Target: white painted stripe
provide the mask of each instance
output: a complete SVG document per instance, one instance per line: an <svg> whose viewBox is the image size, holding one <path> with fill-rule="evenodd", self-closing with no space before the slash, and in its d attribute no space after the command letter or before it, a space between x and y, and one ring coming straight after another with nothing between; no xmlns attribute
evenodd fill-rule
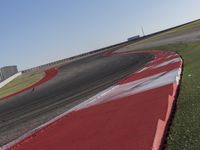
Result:
<svg viewBox="0 0 200 150"><path fill-rule="evenodd" d="M4 87L6 85L13 80L22 74L22 72L19 72L15 74L7 79L0 83L0 88Z"/></svg>
<svg viewBox="0 0 200 150"><path fill-rule="evenodd" d="M124 84L114 86L105 90L90 98L86 101L85 102L80 104L73 108L74 112L75 111L87 108L95 105L104 103L110 101L116 100L120 98L129 96L143 92L160 87L170 84L174 83L177 84L177 77L179 77L179 68L177 69L175 69L169 72L165 72L154 75L138 80Z"/></svg>
<svg viewBox="0 0 200 150"><path fill-rule="evenodd" d="M165 66L172 63L178 62L182 62L183 61L179 58L174 58L174 59L166 61L162 63L158 64L153 64L147 67L145 67L135 73L139 73L144 71L148 69L153 69ZM159 58L159 60L162 60L164 58ZM157 61L158 61L157 59L154 63Z"/></svg>
<svg viewBox="0 0 200 150"><path fill-rule="evenodd" d="M150 68L151 67L145 67L140 70L135 73L140 73Z"/></svg>
<svg viewBox="0 0 200 150"><path fill-rule="evenodd" d="M169 64L177 62L181 62L181 58L175 58L171 60L169 60L154 66L154 68L157 68L165 66Z"/></svg>

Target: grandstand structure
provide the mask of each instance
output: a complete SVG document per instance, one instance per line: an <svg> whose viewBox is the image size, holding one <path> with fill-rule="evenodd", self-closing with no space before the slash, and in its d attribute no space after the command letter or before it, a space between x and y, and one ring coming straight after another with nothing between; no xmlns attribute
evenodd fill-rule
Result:
<svg viewBox="0 0 200 150"><path fill-rule="evenodd" d="M17 73L18 73L18 71L17 66L6 66L1 68L0 69L0 82L1 82L12 76Z"/></svg>

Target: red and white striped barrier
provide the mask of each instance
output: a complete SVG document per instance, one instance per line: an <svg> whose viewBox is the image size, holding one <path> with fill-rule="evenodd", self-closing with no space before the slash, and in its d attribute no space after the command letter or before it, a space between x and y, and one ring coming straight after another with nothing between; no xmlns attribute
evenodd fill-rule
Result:
<svg viewBox="0 0 200 150"><path fill-rule="evenodd" d="M93 149L98 150L103 149L114 150L118 149L131 150L145 150L149 149L158 150L161 148L172 110L181 76L182 64L182 60L179 55L173 52L155 51L145 51L145 53L150 53L155 56L153 60L145 65L142 69L122 80L116 85L112 86L92 97L68 111L45 124L33 130L14 141L2 147L3 150L12 147L14 149L38 149L49 150L57 149L84 150ZM130 53L114 53L110 55L125 55Z"/></svg>

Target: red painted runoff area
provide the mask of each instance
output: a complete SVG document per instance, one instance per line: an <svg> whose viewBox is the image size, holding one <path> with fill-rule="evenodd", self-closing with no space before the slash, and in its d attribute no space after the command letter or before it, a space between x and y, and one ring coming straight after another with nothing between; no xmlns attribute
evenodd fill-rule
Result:
<svg viewBox="0 0 200 150"><path fill-rule="evenodd" d="M178 88L182 64L180 56L173 52L151 51L147 51L147 53L151 53L155 55L154 60L146 64L142 69L122 80L117 84L103 91L82 103L77 106L55 121L48 124L44 127L38 130L31 135L26 137L17 144L10 148L16 150L61 150L65 149L74 150L151 150L159 150L163 145L163 140L165 139L166 131ZM116 53L108 55L117 55Z"/></svg>

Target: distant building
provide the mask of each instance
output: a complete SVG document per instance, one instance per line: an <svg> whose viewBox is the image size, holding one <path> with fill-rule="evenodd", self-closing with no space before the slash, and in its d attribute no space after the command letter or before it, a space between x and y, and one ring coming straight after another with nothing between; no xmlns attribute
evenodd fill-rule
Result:
<svg viewBox="0 0 200 150"><path fill-rule="evenodd" d="M18 71L17 66L8 66L0 68L0 82L4 81L5 80L15 74L19 72Z"/></svg>
<svg viewBox="0 0 200 150"><path fill-rule="evenodd" d="M126 40L130 41L135 40L141 37L139 36L141 35L138 35L131 37Z"/></svg>

